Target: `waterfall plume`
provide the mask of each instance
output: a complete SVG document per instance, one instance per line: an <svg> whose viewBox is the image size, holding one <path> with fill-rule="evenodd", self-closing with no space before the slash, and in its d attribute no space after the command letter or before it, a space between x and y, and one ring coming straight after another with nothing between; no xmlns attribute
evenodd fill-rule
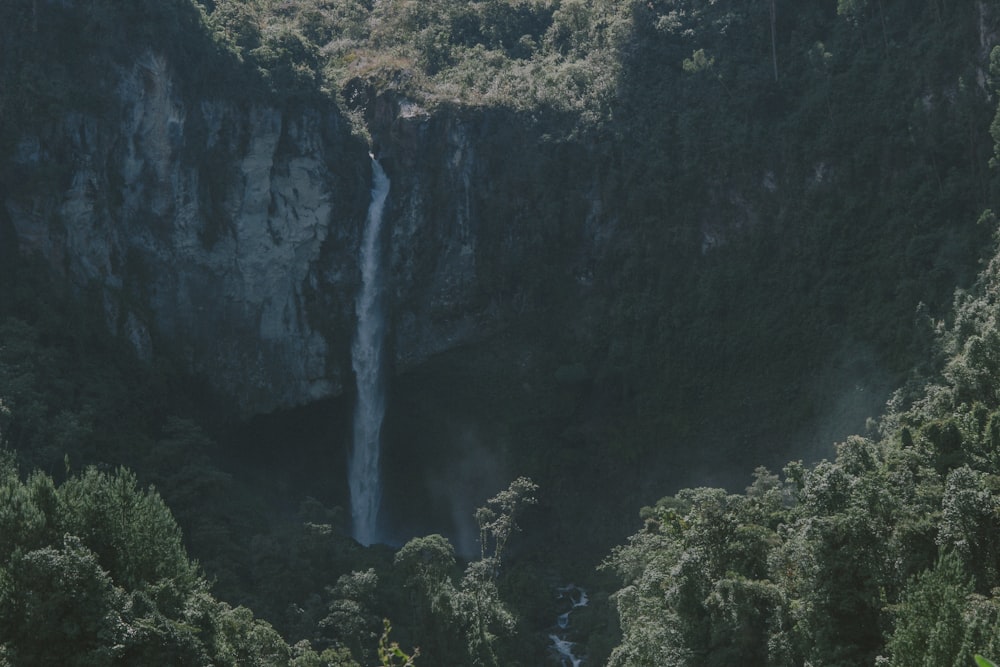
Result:
<svg viewBox="0 0 1000 667"><path fill-rule="evenodd" d="M380 243L383 212L389 189L390 181L378 161L372 155L373 183L359 261L362 277L362 285L356 300L357 329L352 346L352 362L357 388L353 428L353 445L349 466L349 479L353 533L356 540L365 545L370 545L377 540L377 523L381 493L380 472L381 428L385 410L385 396L383 355L385 332L385 318L382 301L383 271Z"/></svg>

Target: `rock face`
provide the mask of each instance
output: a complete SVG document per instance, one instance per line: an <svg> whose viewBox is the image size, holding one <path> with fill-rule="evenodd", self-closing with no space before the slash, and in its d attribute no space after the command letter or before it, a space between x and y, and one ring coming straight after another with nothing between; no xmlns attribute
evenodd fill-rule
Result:
<svg viewBox="0 0 1000 667"><path fill-rule="evenodd" d="M119 73L115 93L103 114L65 113L38 133L21 137L13 161L31 187L1 194L22 252L38 252L77 284L102 290L109 327L128 338L142 357L164 349L178 356L249 415L305 403L351 389L350 343L354 330L354 299L359 286L358 249L371 186L368 150L335 109L246 106L222 99L185 99L169 62L152 52ZM582 276L600 234L600 202L576 181L589 178L585 170L554 179L551 173L574 160L540 149L526 124L510 114L442 109L431 115L411 103L387 93L368 101L368 123L392 182L384 241L389 260L390 345L399 370L435 354L488 335L535 306L545 290L576 291L586 287ZM556 203L547 189L555 182L573 182Z"/></svg>
<svg viewBox="0 0 1000 667"><path fill-rule="evenodd" d="M351 138L347 125L335 111L316 109L281 110L264 106L241 108L224 100L191 101L178 94L168 61L150 52L121 74L110 112L98 116L67 112L39 136L23 136L14 159L36 184L46 172L59 172L43 186L6 194L3 202L23 252L37 252L79 284L102 288L109 326L129 337L138 353L147 357L155 347L174 351L248 413L304 403L342 390L357 272L355 252L366 203L367 179L365 146Z"/></svg>
<svg viewBox="0 0 1000 667"><path fill-rule="evenodd" d="M394 214L390 241L392 274L398 278L393 286L394 348L398 364L409 365L468 340L476 334L478 324L488 327L489 318L480 299L476 256L479 218L475 215L473 173L476 163L475 147L469 135L469 129L461 119L452 117L440 123L415 106L382 98L377 106L390 106L385 115L391 122L384 150L400 195L394 199Z"/></svg>
<svg viewBox="0 0 1000 667"><path fill-rule="evenodd" d="M392 275L392 339L396 362L405 368L419 364L431 355L480 340L543 309L570 302L578 309L581 298L592 288L590 272L607 248L613 223L604 213L595 161L584 157L588 149L577 144L541 141L538 124L511 111L438 108L433 114L404 99L386 93L370 102L368 121L393 184L389 243Z"/></svg>

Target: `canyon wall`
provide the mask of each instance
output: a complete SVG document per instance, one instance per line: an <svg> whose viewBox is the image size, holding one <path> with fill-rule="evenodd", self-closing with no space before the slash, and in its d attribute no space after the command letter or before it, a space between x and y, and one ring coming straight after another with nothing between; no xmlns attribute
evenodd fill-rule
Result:
<svg viewBox="0 0 1000 667"><path fill-rule="evenodd" d="M171 61L148 51L129 68L122 68L103 113L67 112L18 139L9 171L20 175L25 185L10 184L2 194L2 205L22 253L37 253L81 288L100 290L109 328L127 337L140 357L171 353L250 415L337 395L352 386L349 345L354 329L354 300L360 281L357 257L370 184L368 146L354 135L339 110L306 104L280 107L185 97ZM586 269L601 235L601 207L589 169L566 170L568 145L541 147L529 121L499 110L482 113L444 107L433 114L402 98L385 93L368 100L368 123L392 182L386 235L392 351L398 370L413 366L435 354L485 337L538 306L546 290L586 289ZM566 187L554 195L547 191L554 181Z"/></svg>

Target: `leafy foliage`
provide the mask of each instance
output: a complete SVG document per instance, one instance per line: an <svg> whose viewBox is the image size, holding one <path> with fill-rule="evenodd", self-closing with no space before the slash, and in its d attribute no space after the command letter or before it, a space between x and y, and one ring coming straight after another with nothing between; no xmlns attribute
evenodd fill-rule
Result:
<svg viewBox="0 0 1000 667"><path fill-rule="evenodd" d="M509 233L508 218L531 216L535 238L575 253L569 219L590 219L593 201L612 208L605 254L570 279L541 261L507 268L477 256L489 300L518 302L516 288L568 294L574 280L593 286L595 315L549 342L566 360L554 376L579 403L560 412L583 424L531 454L538 467L590 469L582 521L561 520L553 532L586 531L596 542L624 531L604 501L626 502L663 482L662 470L684 470L693 442L748 470L760 456L780 457L797 430L830 405L819 380L823 362L858 344L894 379L903 377L935 331L938 351L922 365L925 376L902 389L879 425L838 445L834 458L809 467L793 462L778 477L762 470L745 494L703 488L681 491L646 510L646 526L606 562L626 584L615 596L624 636L611 664L960 664L978 650L997 655L1000 398L1000 334L997 325L1000 266L994 257L974 290L958 293L951 316L942 315L954 284L963 284L996 216L972 219L994 193L982 153L991 106L983 68L990 23L974 3L861 1L740 3L723 0L511 0L370 2L366 0L210 0L51 2L12 0L0 6L0 135L5 187L51 188L66 177L65 166L26 174L9 166L23 135L71 111L100 115L116 70L146 48L165 53L193 100L205 92L282 105L326 96L361 116L379 92L399 93L426 105L505 106L519 122L495 144L494 177L515 133L574 139L531 153L530 195L495 206L497 238ZM218 446L177 397L191 388L173 373L147 373L108 338L86 303L9 249L9 222L0 211L0 439L31 468L53 471L82 462L131 463L137 471L84 468L61 484L45 473L0 476L0 610L5 620L0 663L214 662L218 664L368 664L385 615L436 664L497 664L518 619L502 596L501 562L519 510L533 499L534 485L521 479L479 511L481 558L462 567L445 537L418 537L393 554L364 552L341 535L337 510L310 503L267 526L250 491L218 467ZM299 642L289 647L272 627L213 598L183 548L180 530L155 493L139 491L139 480L155 482L227 599L247 602ZM602 192L561 199L547 196L592 180ZM382 663L412 658L388 641L386 627L380 647ZM531 408L543 413L558 399L539 399ZM905 327L922 301L916 334ZM561 324L558 312L530 325Z"/></svg>
<svg viewBox="0 0 1000 667"><path fill-rule="evenodd" d="M288 663L291 650L269 625L255 619L248 608L232 608L210 597L207 584L181 545L180 530L156 492L139 490L134 475L123 469L108 474L91 468L57 486L49 476L36 472L22 482L8 454L0 458L0 501L3 541L0 545L0 655L12 664L63 665L159 664L275 665Z"/></svg>
<svg viewBox="0 0 1000 667"><path fill-rule="evenodd" d="M774 665L816 664L969 665L976 650L996 651L998 561L997 464L993 452L993 414L1000 405L996 392L997 374L989 372L996 328L997 259L991 259L974 290L957 297L953 325L939 327L939 344L946 360L940 373L904 406L904 392L897 393L874 438L853 436L838 445L836 458L808 467L793 462L780 478L761 470L744 495L733 495L717 489L685 490L646 511L646 528L612 553L605 566L617 572L626 585L615 596L625 637L611 656L614 665L676 664L720 665L743 661Z"/></svg>
<svg viewBox="0 0 1000 667"><path fill-rule="evenodd" d="M497 584L503 553L508 539L516 528L516 517L526 507L536 503L535 494L537 487L531 480L521 477L513 481L508 488L490 499L485 506L476 510L476 519L480 529L481 558L467 565L461 578L456 582L457 568L453 546L439 534L412 539L395 554L394 565L404 577L405 587L410 593L408 601L413 614L415 636L419 638L428 659L448 664L499 665L496 645L501 637L513 635L516 625L514 616L501 599ZM458 633L464 640L457 645L452 639Z"/></svg>
<svg viewBox="0 0 1000 667"><path fill-rule="evenodd" d="M419 649L414 650L413 655L408 655L399 647L398 642L389 642L389 634L391 630L391 626L388 620L385 620L383 633L379 641L378 653L381 667L413 667L415 658L419 656Z"/></svg>

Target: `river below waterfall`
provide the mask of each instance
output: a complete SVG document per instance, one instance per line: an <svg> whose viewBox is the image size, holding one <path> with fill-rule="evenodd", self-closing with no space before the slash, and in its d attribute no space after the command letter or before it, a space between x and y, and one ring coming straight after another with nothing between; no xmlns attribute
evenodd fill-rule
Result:
<svg viewBox="0 0 1000 667"><path fill-rule="evenodd" d="M589 599L585 590L571 583L558 589L558 599L564 601L570 607L557 617L556 623L557 631L549 635L554 650L562 667L580 667L583 663L583 657L577 657L574 651L575 643L567 639L567 632L570 626L570 617L573 611L579 608L587 606Z"/></svg>

